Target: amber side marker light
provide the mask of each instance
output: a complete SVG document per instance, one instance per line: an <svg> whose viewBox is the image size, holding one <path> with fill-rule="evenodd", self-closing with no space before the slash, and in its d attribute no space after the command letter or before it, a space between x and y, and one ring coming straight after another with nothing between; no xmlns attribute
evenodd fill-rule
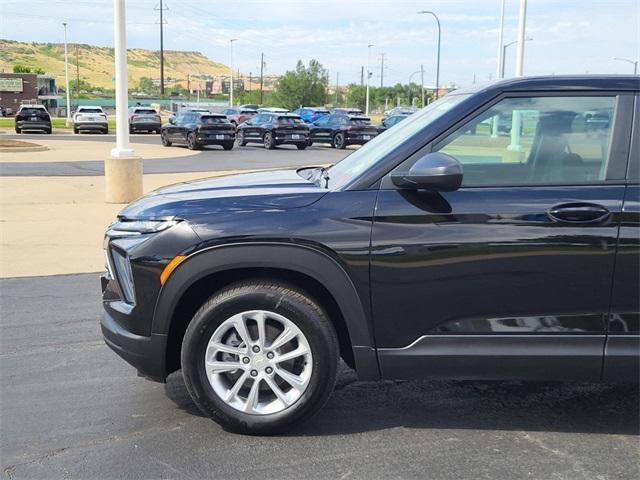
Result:
<svg viewBox="0 0 640 480"><path fill-rule="evenodd" d="M167 264L160 275L160 282L163 286L168 278L178 265L184 261L187 257L183 255L177 255Z"/></svg>

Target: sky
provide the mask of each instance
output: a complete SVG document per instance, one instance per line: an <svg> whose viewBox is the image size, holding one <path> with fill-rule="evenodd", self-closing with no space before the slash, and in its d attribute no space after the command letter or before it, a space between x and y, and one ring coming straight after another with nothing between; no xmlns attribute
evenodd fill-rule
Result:
<svg viewBox="0 0 640 480"><path fill-rule="evenodd" d="M497 66L500 0L320 0L164 0L165 13L164 44L166 50L193 50L201 52L213 60L228 64L230 57L229 40L233 38L233 66L244 74L259 73L261 51L265 54L266 74L281 74L295 66L297 60L318 59L329 71L332 84L339 73L340 84L360 82L360 69L370 61L373 85L381 85L381 54L384 54L384 85L404 83L424 65L425 85L435 85L437 32L433 16L416 14L420 10L431 10L438 15L442 27L440 83L466 85L495 78ZM526 35L532 39L526 42L524 75L583 73L633 73L633 64L612 59L618 56L638 61L640 54L640 0L528 0ZM68 22L68 41L113 47L112 0L0 0L0 38L41 42L63 42L63 22ZM129 47L159 49L158 0L127 0L127 43ZM504 43L514 41L517 35L519 0L506 0ZM507 48L506 76L514 76L516 45ZM418 73L412 81L420 82Z"/></svg>

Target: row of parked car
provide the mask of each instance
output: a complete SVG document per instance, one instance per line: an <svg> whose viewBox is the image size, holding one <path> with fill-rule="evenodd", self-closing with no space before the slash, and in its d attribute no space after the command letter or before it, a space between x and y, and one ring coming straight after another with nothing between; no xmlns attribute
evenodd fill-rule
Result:
<svg viewBox="0 0 640 480"><path fill-rule="evenodd" d="M259 143L269 150L281 145L295 145L300 151L316 143L326 143L337 149L343 149L350 145L362 145L416 111L412 109L397 108L390 111L379 126L374 126L361 110L354 108L338 108L330 110L320 107L302 107L292 112L279 108L254 108L258 106L244 105L224 110L221 114L212 113L205 109L194 108L182 111L170 118L169 123L163 126L161 130L162 143L166 146L175 144L186 145L192 149L198 149L208 145L219 145L228 150L233 148L234 141L242 147L250 143Z"/></svg>

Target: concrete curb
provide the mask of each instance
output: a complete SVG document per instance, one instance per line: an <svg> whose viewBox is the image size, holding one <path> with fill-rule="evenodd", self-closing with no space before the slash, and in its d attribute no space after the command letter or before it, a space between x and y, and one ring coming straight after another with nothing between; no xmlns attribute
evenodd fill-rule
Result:
<svg viewBox="0 0 640 480"><path fill-rule="evenodd" d="M12 153L19 152L37 152L48 151L49 149L48 147L44 146L34 146L32 147L0 147L0 152L14 152Z"/></svg>

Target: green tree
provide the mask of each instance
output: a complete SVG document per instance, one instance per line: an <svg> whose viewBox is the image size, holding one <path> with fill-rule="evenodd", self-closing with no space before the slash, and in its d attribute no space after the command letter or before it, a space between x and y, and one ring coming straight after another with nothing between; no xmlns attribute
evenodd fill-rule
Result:
<svg viewBox="0 0 640 480"><path fill-rule="evenodd" d="M31 73L31 68L25 65L19 64L14 64L13 67L13 73Z"/></svg>
<svg viewBox="0 0 640 480"><path fill-rule="evenodd" d="M315 106L325 105L327 98L327 88L328 82L326 69L316 60L312 59L306 67L300 59L297 63L296 69L292 71L287 71L279 80L276 86L275 93L275 100L280 106L291 109L295 109L302 105Z"/></svg>
<svg viewBox="0 0 640 480"><path fill-rule="evenodd" d="M142 92L151 94L152 93L156 93L157 89L153 83L152 79L148 77L141 77L138 83L138 90Z"/></svg>

